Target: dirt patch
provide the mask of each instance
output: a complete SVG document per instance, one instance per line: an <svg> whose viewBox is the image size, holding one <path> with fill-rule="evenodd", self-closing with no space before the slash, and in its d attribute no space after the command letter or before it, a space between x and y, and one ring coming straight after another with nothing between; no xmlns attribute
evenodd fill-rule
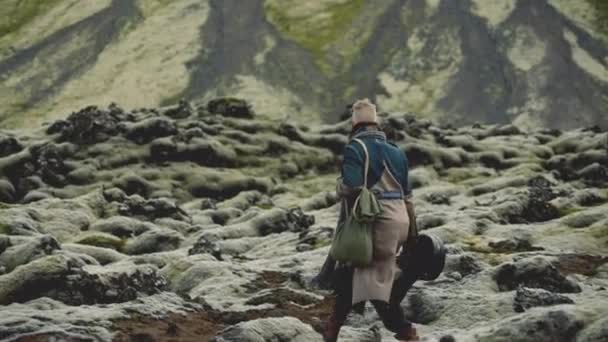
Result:
<svg viewBox="0 0 608 342"><path fill-rule="evenodd" d="M330 316L334 303L334 297L326 297L321 300L317 300L312 296L306 296L289 289L286 284L290 279L289 273L270 271L264 271L247 286L249 293L255 293L261 290L272 290L268 293L257 297L253 296L249 304L255 305L268 304L274 304L274 308L256 309L240 312L207 310L202 312L194 312L186 315L172 314L163 319L144 317L134 318L115 322L114 328L117 333L115 340L120 342L175 341L209 341L223 329L228 326L242 322L261 318L290 316L297 318L318 330L324 321Z"/></svg>
<svg viewBox="0 0 608 342"><path fill-rule="evenodd" d="M206 312L199 312L186 315L172 314L163 319L156 319L144 317L116 322L115 327L117 334L114 339L116 341L129 342L160 341L182 341L186 342L191 341L209 341L225 326L213 318Z"/></svg>
<svg viewBox="0 0 608 342"><path fill-rule="evenodd" d="M558 268L562 273L567 274L575 273L590 276L594 275L599 267L607 263L608 263L608 257L603 256L580 254L563 254L558 257Z"/></svg>
<svg viewBox="0 0 608 342"><path fill-rule="evenodd" d="M243 312L221 312L213 311L197 312L186 315L172 314L163 319L156 319L144 317L115 322L115 341L124 342L136 342L159 341L173 342L182 341L209 341L226 327L240 322L270 317L284 317L288 316L295 317L317 329L329 317L334 302L333 298L327 297L317 304L307 307L303 307L296 304L285 302L272 309L251 310Z"/></svg>

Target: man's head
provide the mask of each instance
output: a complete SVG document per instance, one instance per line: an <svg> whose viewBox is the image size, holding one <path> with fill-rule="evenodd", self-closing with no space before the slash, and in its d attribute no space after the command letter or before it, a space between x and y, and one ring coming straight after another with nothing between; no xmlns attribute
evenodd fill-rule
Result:
<svg viewBox="0 0 608 342"><path fill-rule="evenodd" d="M361 100L357 100L352 107L352 117L351 122L353 126L363 122L368 123L377 123L376 106L368 99L366 98Z"/></svg>

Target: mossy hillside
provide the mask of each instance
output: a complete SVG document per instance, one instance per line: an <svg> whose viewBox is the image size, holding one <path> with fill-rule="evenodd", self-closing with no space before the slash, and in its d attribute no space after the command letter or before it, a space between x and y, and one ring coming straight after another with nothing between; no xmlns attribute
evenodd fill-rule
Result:
<svg viewBox="0 0 608 342"><path fill-rule="evenodd" d="M38 16L48 11L63 0L5 0L0 7L0 37L16 32L36 18Z"/></svg>
<svg viewBox="0 0 608 342"><path fill-rule="evenodd" d="M310 51L313 55L316 63L322 71L328 74L332 73L331 67L326 57L327 48L343 36L363 9L364 0L332 1L324 1L317 4L318 9L311 11L309 6L297 6L298 1L292 0L285 1L267 0L264 5L267 19L271 23L288 38ZM343 56L347 59L352 59L358 50L356 46L352 46L352 50L343 52Z"/></svg>
<svg viewBox="0 0 608 342"><path fill-rule="evenodd" d="M593 6L596 12L595 24L599 31L603 33L604 35L608 35L608 2L604 0L586 0Z"/></svg>
<svg viewBox="0 0 608 342"><path fill-rule="evenodd" d="M154 15L158 11L169 5L174 1L170 0L137 0L137 5L139 9L144 17L150 17Z"/></svg>

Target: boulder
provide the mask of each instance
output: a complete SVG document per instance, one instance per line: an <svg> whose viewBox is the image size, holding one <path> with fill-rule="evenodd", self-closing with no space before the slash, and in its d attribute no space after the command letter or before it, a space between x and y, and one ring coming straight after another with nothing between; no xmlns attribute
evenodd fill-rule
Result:
<svg viewBox="0 0 608 342"><path fill-rule="evenodd" d="M509 238L488 242L488 246L498 253L509 253L530 251L534 251L543 250L543 247L537 247L532 245L529 238L522 236L515 236Z"/></svg>
<svg viewBox="0 0 608 342"><path fill-rule="evenodd" d="M438 296L428 291L421 289L416 289L408 293L404 307L404 309L407 319L415 323L423 324L427 324L439 319L445 307L445 301Z"/></svg>
<svg viewBox="0 0 608 342"><path fill-rule="evenodd" d="M123 117L124 112L116 107L113 108L109 111L102 110L95 106L89 106L71 114L66 120L59 120L50 125L47 130L47 134L59 134L59 141L69 141L78 144L92 144L102 142L120 133L119 124Z"/></svg>
<svg viewBox="0 0 608 342"><path fill-rule="evenodd" d="M16 153L20 151L24 148L22 144L15 138L11 136L7 136L2 134L0 136L0 158Z"/></svg>
<svg viewBox="0 0 608 342"><path fill-rule="evenodd" d="M454 272L458 272L462 277L469 275L475 274L481 272L483 269L482 265L473 255L465 254L461 254L463 255L449 256L446 260L446 269L443 271L447 273Z"/></svg>
<svg viewBox="0 0 608 342"><path fill-rule="evenodd" d="M177 134L178 130L174 121L166 118L158 117L152 117L126 126L126 137L132 141L136 142L138 144L145 144L155 139L169 136Z"/></svg>
<svg viewBox="0 0 608 342"><path fill-rule="evenodd" d="M321 335L314 331L312 327L293 317L283 317L279 318L264 318L243 322L227 328L221 331L212 341L215 342L227 342L231 341L254 342L274 341L293 342L307 342L322 341Z"/></svg>
<svg viewBox="0 0 608 342"><path fill-rule="evenodd" d="M519 285L531 288L541 288L552 292L569 293L576 293L581 292L580 286L574 281L563 275L549 259L541 256L522 259L514 263L510 263L504 264L498 267L494 275L494 279L498 286L500 291L508 291L515 290Z"/></svg>
<svg viewBox="0 0 608 342"><path fill-rule="evenodd" d="M151 265L136 265L129 263L116 266L88 266L76 270L65 277L65 281L57 286L48 290L45 295L70 305L87 305L104 303L119 303L133 300L137 298L139 294L150 295L161 292L166 285L166 281L158 273L158 269Z"/></svg>
<svg viewBox="0 0 608 342"><path fill-rule="evenodd" d="M120 261L126 258L127 256L112 249L108 248L85 245L79 244L65 243L61 245L63 250L75 253L87 255L95 259L100 265L105 265Z"/></svg>
<svg viewBox="0 0 608 342"><path fill-rule="evenodd" d="M124 239L111 234L100 232L94 231L90 231L76 237L73 242L79 244L112 249L118 251L122 250L123 246L126 244Z"/></svg>
<svg viewBox="0 0 608 342"><path fill-rule="evenodd" d="M208 102L206 106L207 111L214 114L219 114L228 117L245 118L250 119L254 117L254 111L250 104L248 104L245 100L234 98L227 97L223 98L214 99Z"/></svg>
<svg viewBox="0 0 608 342"><path fill-rule="evenodd" d="M140 235L128 240L124 246L123 252L127 254L134 255L166 251L174 250L179 247L183 239L183 236L177 232L166 229L153 229L143 233Z"/></svg>
<svg viewBox="0 0 608 342"><path fill-rule="evenodd" d="M587 327L579 334L577 338L577 342L593 342L608 341L608 317L604 317L591 324Z"/></svg>
<svg viewBox="0 0 608 342"><path fill-rule="evenodd" d="M472 331L474 338L465 339L463 340L484 341L499 341L522 342L534 341L537 342L569 342L574 341L577 334L584 326L584 321L573 308L553 308L555 309L537 310L531 310L525 313L508 318L498 322L488 327Z"/></svg>
<svg viewBox="0 0 608 342"><path fill-rule="evenodd" d="M139 235L155 227L154 225L148 222L143 222L134 218L124 216L120 216L112 216L108 218L95 221L89 228L92 231L97 231L110 234L120 238L126 238Z"/></svg>
<svg viewBox="0 0 608 342"><path fill-rule="evenodd" d="M530 308L540 306L548 306L562 304L574 304L574 301L568 297L545 290L541 289L525 288L527 287L519 286L516 291L513 304L514 311L521 312L528 310Z"/></svg>
<svg viewBox="0 0 608 342"><path fill-rule="evenodd" d="M217 260L221 261L223 260L220 248L213 242L209 240L202 235L197 241L188 251L188 255L201 254L209 254L216 258Z"/></svg>
<svg viewBox="0 0 608 342"><path fill-rule="evenodd" d="M608 182L608 167L600 164L596 162L592 164L585 167L577 172L578 175L592 185L599 185L604 184Z"/></svg>
<svg viewBox="0 0 608 342"><path fill-rule="evenodd" d="M13 203L16 199L16 190L12 183L9 180L5 179L0 179L0 202L11 203Z"/></svg>
<svg viewBox="0 0 608 342"><path fill-rule="evenodd" d="M46 290L51 289L59 288L61 283L64 282L67 276L85 265L81 260L63 255L50 255L32 261L17 268L8 274L0 275L0 305L6 305L13 302L24 302L36 298L43 297Z"/></svg>
<svg viewBox="0 0 608 342"><path fill-rule="evenodd" d="M28 238L25 243L15 244L5 250L0 256L0 265L3 265L8 272L9 272L21 265L27 264L37 259L42 258L53 253L56 250L60 249L59 242L51 235L36 236L38 237Z"/></svg>
<svg viewBox="0 0 608 342"><path fill-rule="evenodd" d="M130 216L152 221L158 218L169 217L178 220L189 220L189 215L172 200L168 198L158 198L146 199L138 195L133 195L126 198L118 206L118 214L125 216Z"/></svg>
<svg viewBox="0 0 608 342"><path fill-rule="evenodd" d="M168 108L164 110L163 115L167 116L174 119L183 119L187 118L193 114L194 110L190 103L182 98L177 105Z"/></svg>

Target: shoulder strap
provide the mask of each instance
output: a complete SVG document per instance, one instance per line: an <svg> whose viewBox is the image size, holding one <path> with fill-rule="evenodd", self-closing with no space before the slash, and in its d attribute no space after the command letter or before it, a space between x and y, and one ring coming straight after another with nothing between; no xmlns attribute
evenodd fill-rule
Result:
<svg viewBox="0 0 608 342"><path fill-rule="evenodd" d="M364 153L365 157L364 170L364 175L363 179L364 183L363 185L366 189L367 185L367 179L369 164L369 159L368 152L366 146L364 142L357 138L352 139L362 146Z"/></svg>

